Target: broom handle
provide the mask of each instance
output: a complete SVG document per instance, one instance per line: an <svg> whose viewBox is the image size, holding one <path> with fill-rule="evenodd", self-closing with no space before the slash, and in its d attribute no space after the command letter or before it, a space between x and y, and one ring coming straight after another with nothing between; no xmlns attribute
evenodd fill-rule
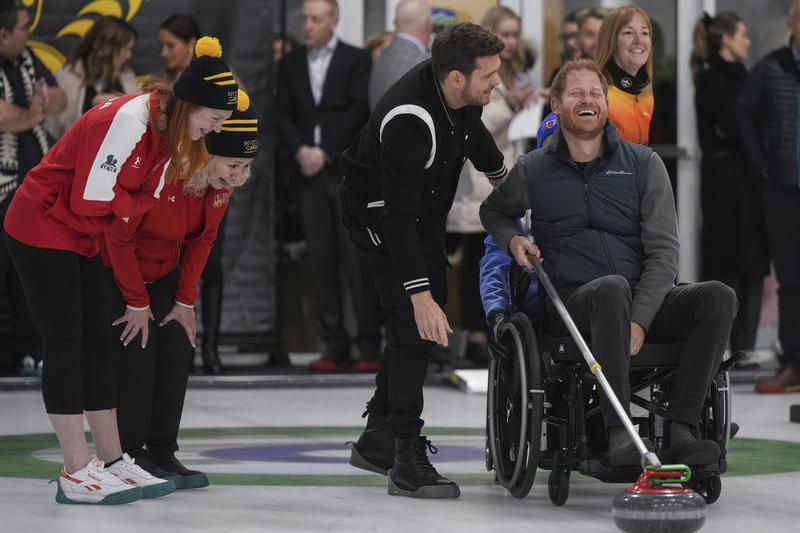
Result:
<svg viewBox="0 0 800 533"><path fill-rule="evenodd" d="M599 383L634 442L641 455L653 466L657 468L661 468L661 462L654 452L649 451L638 433L634 427L630 418L618 399L603 373L601 367L594 357L591 351L568 312L537 256L529 256L532 260L534 268L546 291L578 347L591 371Z"/></svg>

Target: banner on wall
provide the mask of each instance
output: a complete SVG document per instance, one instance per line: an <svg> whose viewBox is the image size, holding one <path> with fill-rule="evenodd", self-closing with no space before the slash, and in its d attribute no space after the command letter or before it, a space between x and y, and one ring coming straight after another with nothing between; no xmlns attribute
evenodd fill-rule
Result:
<svg viewBox="0 0 800 533"><path fill-rule="evenodd" d="M225 284L222 324L222 334L266 337L274 331L276 307L274 288L275 256L273 233L272 187L274 150L272 120L273 69L272 32L279 2L258 0L22 0L30 12L32 27L29 45L46 66L53 71L61 67L67 58L99 16L108 15L127 20L137 29L139 36L133 52L132 67L138 76L153 72L161 68L157 34L160 24L170 15L181 13L195 16L204 32L218 37L223 45L224 59L231 67L250 95L253 108L260 118L260 152L252 167L253 171L250 181L234 194L227 216L223 261Z"/></svg>

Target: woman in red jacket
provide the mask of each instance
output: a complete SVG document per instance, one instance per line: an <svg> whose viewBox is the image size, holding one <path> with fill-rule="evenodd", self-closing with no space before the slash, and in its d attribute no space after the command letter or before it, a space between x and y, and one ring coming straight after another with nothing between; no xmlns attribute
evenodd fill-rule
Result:
<svg viewBox="0 0 800 533"><path fill-rule="evenodd" d="M65 463L58 480L57 501L61 503L126 503L142 497L160 496L174 490L174 482L154 478L121 452L116 421L116 398L111 357L111 332L107 309L104 270L99 256L101 232L118 219L140 216L156 205L166 179L173 179L183 171L195 171L205 165L204 134L219 130L236 105L237 85L222 59L218 40L207 37L198 42L195 59L171 92L117 97L85 113L27 175L10 205L5 220L7 247L18 271L32 315L42 335L44 351L42 387L45 406L60 443ZM83 430L84 413L89 423L99 458L92 459Z"/></svg>
<svg viewBox="0 0 800 533"><path fill-rule="evenodd" d="M204 473L187 469L175 457L179 426L194 349L196 332L194 305L197 299L197 287L234 188L242 185L249 175L251 161L257 151L257 120L245 112L249 104L247 95L240 90L240 105L229 120L225 121L219 133L208 133L205 144L211 157L207 166L193 175L183 175L166 183L157 206L144 215L117 220L104 231L103 260L113 270L107 270L111 296L109 309L113 315L141 313L156 321L157 327L143 327L143 343L133 342L131 332L120 325L115 346L118 398L117 417L123 452L136 459L136 463L156 477L172 479L179 488L207 487L208 480Z"/></svg>

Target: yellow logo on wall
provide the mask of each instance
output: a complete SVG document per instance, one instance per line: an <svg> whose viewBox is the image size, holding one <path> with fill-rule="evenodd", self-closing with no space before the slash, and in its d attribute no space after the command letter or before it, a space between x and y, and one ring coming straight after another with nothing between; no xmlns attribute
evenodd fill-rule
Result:
<svg viewBox="0 0 800 533"><path fill-rule="evenodd" d="M101 16L112 16L129 21L133 18L140 9L144 0L127 0L128 9L126 14L121 0L91 0L78 13L76 19L65 26L56 34L56 38L71 35L83 38L96 21L86 15L95 14ZM28 41L28 45L51 72L58 70L66 61L65 55L56 48L43 42L32 39ZM23 4L27 9L36 8L30 32L34 32L41 18L44 7L45 0L23 0Z"/></svg>

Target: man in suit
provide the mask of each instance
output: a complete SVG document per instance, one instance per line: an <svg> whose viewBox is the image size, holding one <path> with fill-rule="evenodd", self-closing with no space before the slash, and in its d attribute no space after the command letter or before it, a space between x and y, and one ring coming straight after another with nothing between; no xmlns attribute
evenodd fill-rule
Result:
<svg viewBox="0 0 800 533"><path fill-rule="evenodd" d="M414 66L430 57L429 45L432 29L432 21L430 3L426 0L402 0L396 5L395 16L395 34L390 43L378 59L374 62L369 81L369 104L370 110L374 109L378 100L386 91L394 83Z"/></svg>
<svg viewBox="0 0 800 533"><path fill-rule="evenodd" d="M338 167L339 157L368 119L367 90L371 56L365 51L341 42L333 33L338 21L339 6L336 0L305 0L303 4L303 31L304 45L285 56L278 68L278 126L281 137L293 159L294 182L300 190L301 211L320 320L320 334L325 346L322 358L308 365L313 371L346 371L350 365L350 338L344 327L343 312L343 292L339 269L347 275L359 329L357 343L362 354L379 352L379 318L370 312L363 296L364 282L355 252L342 224L337 189L341 176Z"/></svg>

